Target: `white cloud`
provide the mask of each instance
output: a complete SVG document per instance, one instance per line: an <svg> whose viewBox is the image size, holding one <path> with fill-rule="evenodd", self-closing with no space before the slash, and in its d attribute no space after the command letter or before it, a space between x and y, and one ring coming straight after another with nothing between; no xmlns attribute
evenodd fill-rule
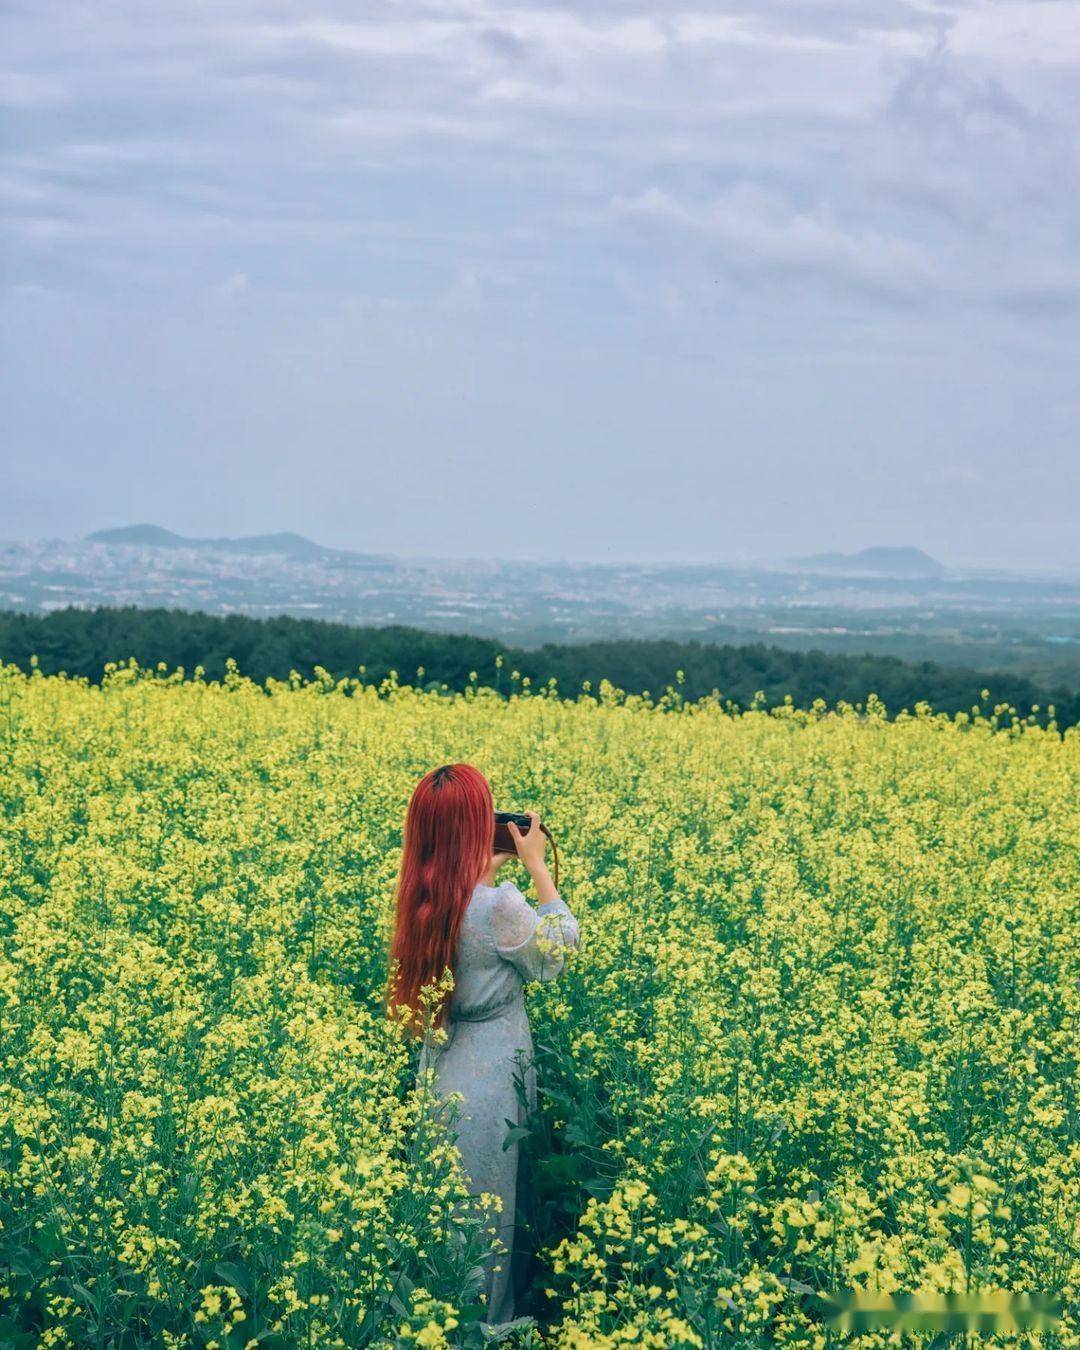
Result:
<svg viewBox="0 0 1080 1350"><path fill-rule="evenodd" d="M243 271L236 271L228 276L219 288L219 292L224 298L229 299L243 295L249 288L249 278L247 273Z"/></svg>
<svg viewBox="0 0 1080 1350"><path fill-rule="evenodd" d="M644 554L715 548L721 514L750 551L791 548L787 534L831 527L807 516L801 483L830 496L838 529L867 501L867 465L880 489L884 538L910 506L896 500L896 464L958 464L916 502L953 546L968 465L977 465L998 515L968 523L989 549L1006 529L1047 555L1069 531L1016 517L1033 458L1045 466L1047 511L1067 497L1079 413L1073 355L1080 333L1080 118L1075 0L445 0L214 0L16 0L5 15L3 200L5 266L13 311L3 366L5 415L50 470L42 500L63 480L84 504L108 495L110 512L139 472L109 472L128 453L180 465L203 453L212 475L187 472L177 491L204 492L221 463L237 465L239 491L280 492L267 466L316 447L318 512L349 483L393 548L415 546L416 529L460 533L454 510L410 493L407 523L400 514L400 462L428 484L464 446L471 457L535 454L578 505L530 526L461 511L482 547L523 549L519 529L544 531L543 549L604 548L592 522L623 512ZM669 515L640 488L674 446L686 493ZM760 493L761 463L785 489Z"/></svg>
<svg viewBox="0 0 1080 1350"><path fill-rule="evenodd" d="M1080 61L1080 15L1073 0L984 0L980 3L958 8L950 38L953 49L962 57L971 56L1015 66L1028 62L1073 66Z"/></svg>
<svg viewBox="0 0 1080 1350"><path fill-rule="evenodd" d="M158 0L149 23L141 0L90 0L77 27L60 0L43 0L12 18L7 96L22 105L4 172L30 283L54 265L55 252L34 256L32 240L84 238L88 278L104 255L140 253L149 275L187 277L175 240L194 236L208 287L237 272L235 241L249 235L266 250L259 279L378 272L378 287L430 288L433 300L452 292L459 269L492 260L503 275L521 264L523 235L555 284L573 287L583 259L616 296L630 255L658 295L722 268L730 284L759 288L794 278L880 300L935 303L942 295L1034 310L1072 303L1080 246L1080 184L1075 151L1080 115L1069 93L1080 57L1074 5L1033 0L756 0L656 5L637 0L401 0L389 10L330 0L239 0L195 10L183 0ZM413 264L388 271L386 243L395 236L408 241Z"/></svg>
<svg viewBox="0 0 1080 1350"><path fill-rule="evenodd" d="M751 184L740 184L704 203L690 207L653 187L631 199L616 198L612 205L616 216L689 230L697 234L704 261L733 281L788 285L794 277L813 279L827 286L837 283L887 295L911 296L921 289L938 287L939 281L925 251L908 240L863 227L841 225L824 206L804 210Z"/></svg>
<svg viewBox="0 0 1080 1350"><path fill-rule="evenodd" d="M63 81L44 73L13 71L0 71L0 106L29 109L50 107L64 102L68 95Z"/></svg>

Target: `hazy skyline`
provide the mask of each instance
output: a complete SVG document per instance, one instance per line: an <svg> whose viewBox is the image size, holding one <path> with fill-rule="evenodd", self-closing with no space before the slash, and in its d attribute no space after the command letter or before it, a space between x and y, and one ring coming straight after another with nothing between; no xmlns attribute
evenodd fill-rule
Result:
<svg viewBox="0 0 1080 1350"><path fill-rule="evenodd" d="M218 4L16 1L2 22L4 289L0 538L74 535L144 520L195 536L297 530L327 545L407 555L728 560L911 543L946 561L1076 566L1080 477L1080 164L1080 6L1072 1L755 0L754 4L506 3L406 0L379 6L323 0L223 0Z"/></svg>

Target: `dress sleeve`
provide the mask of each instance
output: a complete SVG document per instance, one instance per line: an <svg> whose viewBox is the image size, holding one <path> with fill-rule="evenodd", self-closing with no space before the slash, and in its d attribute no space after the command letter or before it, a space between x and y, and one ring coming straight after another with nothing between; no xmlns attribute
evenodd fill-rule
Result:
<svg viewBox="0 0 1080 1350"><path fill-rule="evenodd" d="M564 901L559 897L534 908L511 882L499 887L491 918L491 928L496 950L501 957L513 964L525 981L554 979L563 969L567 951L578 948L579 925Z"/></svg>

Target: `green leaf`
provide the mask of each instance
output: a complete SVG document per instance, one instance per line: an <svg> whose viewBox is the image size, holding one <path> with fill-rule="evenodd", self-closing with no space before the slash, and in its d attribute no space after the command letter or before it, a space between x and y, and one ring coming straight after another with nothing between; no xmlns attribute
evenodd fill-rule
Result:
<svg viewBox="0 0 1080 1350"><path fill-rule="evenodd" d="M10 1317L2 1317L0 1321L0 1350L33 1350L39 1339L36 1334L20 1330L18 1323Z"/></svg>
<svg viewBox="0 0 1080 1350"><path fill-rule="evenodd" d="M587 1165L585 1159L575 1154L551 1154L536 1162L536 1172L558 1180L579 1181Z"/></svg>
<svg viewBox="0 0 1080 1350"><path fill-rule="evenodd" d="M504 1140L502 1147L503 1151L506 1151L517 1143L532 1136L532 1131L523 1126L511 1126Z"/></svg>
<svg viewBox="0 0 1080 1350"><path fill-rule="evenodd" d="M63 1243L58 1231L50 1226L44 1226L36 1233L35 1244L39 1252L48 1258L58 1255L63 1249Z"/></svg>
<svg viewBox="0 0 1080 1350"><path fill-rule="evenodd" d="M236 1264L231 1262L223 1261L215 1264L214 1272L224 1284L231 1286L243 1297L251 1297L252 1288L249 1274Z"/></svg>
<svg viewBox="0 0 1080 1350"><path fill-rule="evenodd" d="M38 1252L29 1248L21 1248L10 1261L10 1270L15 1274L31 1280L36 1280L44 1268L45 1264Z"/></svg>
<svg viewBox="0 0 1080 1350"><path fill-rule="evenodd" d="M572 1098L568 1092L563 1091L548 1087L540 1086L538 1090L541 1095L550 1099L567 1108L572 1105Z"/></svg>
<svg viewBox="0 0 1080 1350"><path fill-rule="evenodd" d="M595 1131L591 1119L579 1117L569 1122L565 1130L565 1138L569 1143L577 1145L587 1145L593 1142L595 1137Z"/></svg>
<svg viewBox="0 0 1080 1350"><path fill-rule="evenodd" d="M536 1320L530 1316L524 1316L495 1327L483 1323L481 1328L485 1344L490 1344L502 1342L519 1332L537 1326Z"/></svg>

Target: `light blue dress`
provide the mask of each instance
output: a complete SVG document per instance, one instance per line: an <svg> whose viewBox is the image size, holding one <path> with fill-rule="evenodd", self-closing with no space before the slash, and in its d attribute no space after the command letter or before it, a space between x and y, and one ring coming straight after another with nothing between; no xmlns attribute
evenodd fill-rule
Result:
<svg viewBox="0 0 1080 1350"><path fill-rule="evenodd" d="M488 1255L483 1273L489 1325L514 1319L513 1261L516 1211L519 1200L519 1143L503 1148L509 1121L520 1126L537 1102L532 1038L523 998L524 982L553 979L564 967L567 950L577 948L580 926L560 896L534 908L511 881L492 887L477 884L464 915L454 969L455 985L448 1009L447 1040L442 1048L426 1040L421 1050L420 1073L433 1066L436 1091L442 1099L453 1093L462 1093L461 1115L456 1123L457 1143L473 1196L485 1193L499 1196L503 1204L496 1231L502 1251Z"/></svg>

